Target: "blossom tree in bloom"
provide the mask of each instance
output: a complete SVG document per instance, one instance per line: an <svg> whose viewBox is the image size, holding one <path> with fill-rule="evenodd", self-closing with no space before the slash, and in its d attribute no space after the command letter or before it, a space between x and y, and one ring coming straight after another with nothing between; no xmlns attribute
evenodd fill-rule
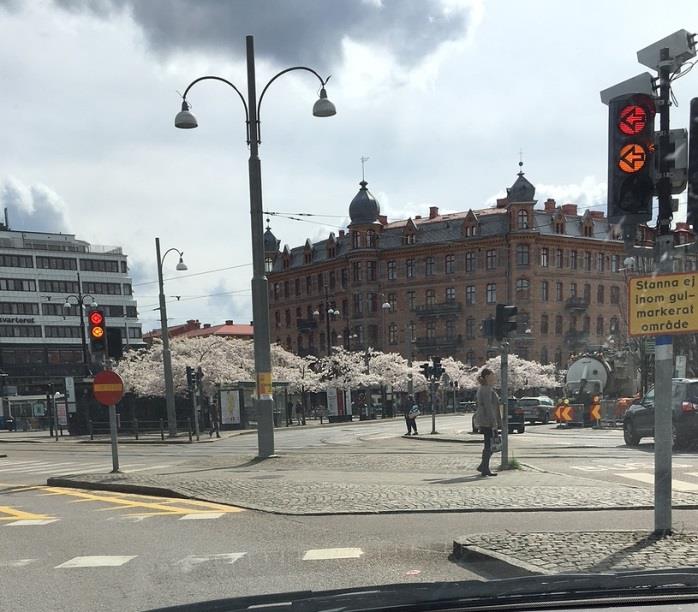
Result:
<svg viewBox="0 0 698 612"><path fill-rule="evenodd" d="M528 388L540 387L541 388L551 388L559 385L556 373L556 367L552 364L544 365L538 362L526 360L521 358L516 355L509 355L508 362L508 385L510 393ZM499 383L500 370L501 368L501 357L498 356L490 359L486 362L485 366L494 372Z"/></svg>
<svg viewBox="0 0 698 612"><path fill-rule="evenodd" d="M379 385L391 386L395 391L406 391L408 384L408 371L407 360L397 353L385 353L378 351L372 350L369 354L368 370L371 375L376 377Z"/></svg>

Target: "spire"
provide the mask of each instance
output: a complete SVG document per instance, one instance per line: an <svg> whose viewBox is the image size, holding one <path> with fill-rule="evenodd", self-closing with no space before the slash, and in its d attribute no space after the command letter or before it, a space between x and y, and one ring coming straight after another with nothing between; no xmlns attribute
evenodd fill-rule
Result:
<svg viewBox="0 0 698 612"><path fill-rule="evenodd" d="M278 253L280 241L278 241L273 233L272 233L270 225L270 220L271 219L267 218L267 224L266 229L263 236L263 241L265 254L274 254Z"/></svg>
<svg viewBox="0 0 698 612"><path fill-rule="evenodd" d="M525 174L523 170L523 153L521 149L519 152L520 161L518 162L519 170L517 174L517 178L510 188L507 188L507 199L509 203L516 202L530 202L534 200L535 192L535 186L524 176Z"/></svg>

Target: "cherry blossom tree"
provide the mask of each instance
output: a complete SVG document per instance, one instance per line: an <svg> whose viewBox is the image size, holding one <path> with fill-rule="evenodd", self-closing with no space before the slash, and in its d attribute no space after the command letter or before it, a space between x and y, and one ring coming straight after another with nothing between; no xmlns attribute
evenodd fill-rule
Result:
<svg viewBox="0 0 698 612"><path fill-rule="evenodd" d="M543 388L550 388L559 386L556 369L553 364L544 365L538 362L526 360L521 358L516 355L509 355L508 362L508 385L510 393L528 388L538 387ZM499 383L500 372L501 368L501 357L497 356L488 360L484 365L494 372Z"/></svg>

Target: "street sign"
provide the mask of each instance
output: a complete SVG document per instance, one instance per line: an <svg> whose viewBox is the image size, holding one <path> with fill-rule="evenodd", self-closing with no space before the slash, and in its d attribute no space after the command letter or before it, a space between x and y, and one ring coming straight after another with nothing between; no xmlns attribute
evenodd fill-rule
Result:
<svg viewBox="0 0 698 612"><path fill-rule="evenodd" d="M123 396L124 392L124 386L123 381L117 373L105 370L95 375L93 385L93 391L95 399L100 403L107 406L112 406L119 402Z"/></svg>
<svg viewBox="0 0 698 612"><path fill-rule="evenodd" d="M629 334L633 336L654 335L668 335L698 332L698 310L696 306L696 297L698 293L698 272L676 273L631 278L629 282L628 315Z"/></svg>

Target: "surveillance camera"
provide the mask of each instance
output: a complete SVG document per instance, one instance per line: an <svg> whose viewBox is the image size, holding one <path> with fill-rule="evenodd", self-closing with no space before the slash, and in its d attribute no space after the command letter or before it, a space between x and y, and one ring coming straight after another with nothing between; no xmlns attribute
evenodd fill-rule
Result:
<svg viewBox="0 0 698 612"><path fill-rule="evenodd" d="M665 61L661 57L661 53L663 49L668 49L668 60L670 63L670 71L674 71L681 67L688 60L696 56L695 36L684 29L682 29L660 40L637 52L637 58L639 63L655 70L659 70L660 65Z"/></svg>

